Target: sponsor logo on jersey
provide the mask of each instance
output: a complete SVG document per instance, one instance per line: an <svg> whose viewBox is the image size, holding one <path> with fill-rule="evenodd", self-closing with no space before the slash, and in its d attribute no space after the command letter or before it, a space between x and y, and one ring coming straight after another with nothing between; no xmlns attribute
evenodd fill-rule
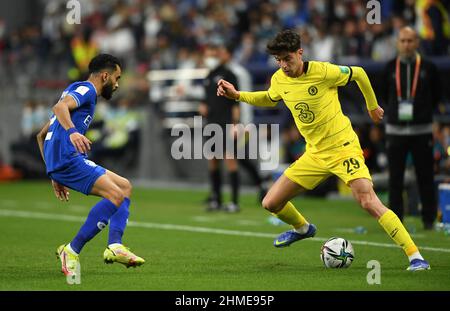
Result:
<svg viewBox="0 0 450 311"><path fill-rule="evenodd" d="M297 116L302 123L309 124L313 122L315 118L315 117L314 113L310 110L308 104L306 103L301 102L301 103L296 104L294 108L297 110L298 114L298 116Z"/></svg>
<svg viewBox="0 0 450 311"><path fill-rule="evenodd" d="M85 118L84 123L86 126L86 127L90 127L89 126L92 120L92 117L89 115Z"/></svg>

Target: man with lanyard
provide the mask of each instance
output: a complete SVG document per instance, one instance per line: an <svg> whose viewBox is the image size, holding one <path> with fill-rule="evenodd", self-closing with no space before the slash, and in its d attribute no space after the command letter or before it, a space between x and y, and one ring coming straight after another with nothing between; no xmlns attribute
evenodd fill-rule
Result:
<svg viewBox="0 0 450 311"><path fill-rule="evenodd" d="M422 208L422 219L425 229L431 229L436 216L437 210L434 183L432 121L434 108L438 105L440 90L438 74L436 66L422 57L417 51L419 44L418 34L410 27L405 27L400 30L397 42L398 56L387 64L384 72L383 95L387 113L386 135L387 139L387 150L389 165L389 206L397 214L399 218L403 220L403 195L404 175L407 155L410 151L414 163Z"/></svg>

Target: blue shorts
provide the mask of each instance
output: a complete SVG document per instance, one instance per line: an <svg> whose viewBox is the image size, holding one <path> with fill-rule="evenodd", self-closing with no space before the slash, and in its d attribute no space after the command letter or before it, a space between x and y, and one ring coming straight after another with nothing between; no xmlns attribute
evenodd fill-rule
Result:
<svg viewBox="0 0 450 311"><path fill-rule="evenodd" d="M51 172L48 174L51 179L71 189L75 190L84 194L89 195L97 179L106 173L106 169L85 158L81 156L77 156L71 160L69 165L59 170Z"/></svg>

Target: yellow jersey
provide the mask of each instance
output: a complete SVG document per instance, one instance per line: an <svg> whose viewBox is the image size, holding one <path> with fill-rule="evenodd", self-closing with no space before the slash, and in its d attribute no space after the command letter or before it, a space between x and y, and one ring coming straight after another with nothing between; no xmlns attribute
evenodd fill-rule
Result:
<svg viewBox="0 0 450 311"><path fill-rule="evenodd" d="M271 84L268 90L268 95L273 102L283 100L291 112L297 127L307 144L307 150L314 153L321 151L328 150L354 140L356 135L352 128L349 118L343 114L338 97L337 87L346 85L352 79L352 68L347 66L338 66L330 63L322 62L310 61L304 63L303 74L295 78L288 77L281 69L274 73L271 79Z"/></svg>

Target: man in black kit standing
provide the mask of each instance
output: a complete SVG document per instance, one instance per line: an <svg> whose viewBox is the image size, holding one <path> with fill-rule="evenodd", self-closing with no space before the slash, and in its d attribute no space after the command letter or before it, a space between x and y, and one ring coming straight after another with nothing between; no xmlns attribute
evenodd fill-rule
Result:
<svg viewBox="0 0 450 311"><path fill-rule="evenodd" d="M231 140L227 145L234 144L234 138L235 134L231 131L227 134L226 124L234 125L239 123L240 115L239 102L217 96L217 82L221 79L225 79L233 81L232 83L237 83L237 79L234 73L226 67L228 61L227 52L227 47L221 43L208 45L205 50L204 59L205 65L211 70L205 80L205 102L200 105L199 110L200 114L207 119L207 124L218 124L222 130L223 136L222 144L223 158L228 172L231 189L231 202L226 205L222 205L222 194L221 189L222 183L221 179L220 158L214 158L208 161L208 167L211 185L211 196L208 203L208 211L223 209L228 212L239 212L239 204L238 200L239 190L238 164L234 153L230 153L226 148L227 140ZM218 146L213 147L218 149Z"/></svg>
<svg viewBox="0 0 450 311"><path fill-rule="evenodd" d="M438 103L440 96L439 78L436 66L422 57L417 51L419 44L417 32L410 27L405 27L400 30L397 42L398 56L386 64L383 81L384 85L383 95L387 113L386 135L387 139L387 152L389 164L389 207L403 220L404 208L402 195L404 183L405 164L408 153L411 152L416 174L422 208L422 220L425 229L431 229L437 213L437 207L434 183L433 158L433 147L432 126L433 112Z"/></svg>

